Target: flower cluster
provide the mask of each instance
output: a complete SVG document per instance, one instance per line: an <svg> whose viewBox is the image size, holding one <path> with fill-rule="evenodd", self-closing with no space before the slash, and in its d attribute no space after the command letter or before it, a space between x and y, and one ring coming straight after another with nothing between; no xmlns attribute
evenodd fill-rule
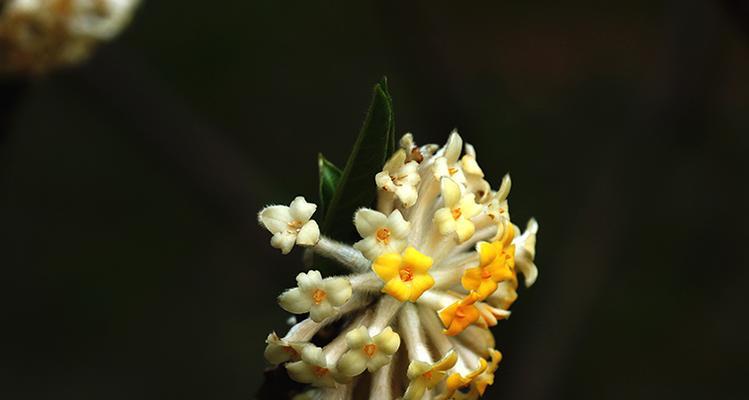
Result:
<svg viewBox="0 0 749 400"><path fill-rule="evenodd" d="M259 222L273 234L270 244L287 254L295 244L337 262L351 270L351 275L324 278L315 270L299 274L296 288L289 289L278 297L281 307L294 314L309 313L309 317L294 325L283 338L272 332L267 338L266 359L273 364L284 364L291 379L313 386L298 398L349 399L369 389L371 399L474 399L480 397L493 382L501 357L489 328L510 316L509 308L517 297L519 274L523 275L525 286L531 286L538 276L534 261L537 224L532 218L523 232L510 221L507 199L511 182L508 174L503 178L497 191L492 190L476 160L476 151L454 131L443 148L433 145L416 146L410 133L403 137L397 150L373 179L378 189L377 209L361 208L352 216L361 240L350 246L323 236L312 218L316 207L298 196L289 206L270 206L259 212ZM310 343L320 329L342 318L341 333L323 348Z"/></svg>
<svg viewBox="0 0 749 400"><path fill-rule="evenodd" d="M112 39L128 24L134 11L140 0L9 0L0 2L0 72L42 73L59 66L76 64L87 58L95 46L100 42Z"/></svg>

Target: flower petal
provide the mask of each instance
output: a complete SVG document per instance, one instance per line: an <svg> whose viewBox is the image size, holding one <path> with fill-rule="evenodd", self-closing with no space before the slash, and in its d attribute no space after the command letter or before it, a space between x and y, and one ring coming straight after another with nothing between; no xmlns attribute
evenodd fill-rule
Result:
<svg viewBox="0 0 749 400"><path fill-rule="evenodd" d="M413 276L411 283L411 290L409 296L409 300L415 303L422 294L433 286L435 282L433 278L428 274L421 274Z"/></svg>
<svg viewBox="0 0 749 400"><path fill-rule="evenodd" d="M352 377L363 373L367 367L368 357L360 350L349 350L341 356L337 364L338 372L346 376Z"/></svg>
<svg viewBox="0 0 749 400"><path fill-rule="evenodd" d="M392 279L388 280L381 291L390 295L398 300L402 302L408 300L411 294L411 286L404 283L401 279L397 278Z"/></svg>
<svg viewBox="0 0 749 400"><path fill-rule="evenodd" d="M296 314L300 314L308 312L312 304L312 300L310 296L297 287L286 291L279 296L278 300L281 307L287 311Z"/></svg>
<svg viewBox="0 0 749 400"><path fill-rule="evenodd" d="M431 268L433 261L431 257L425 255L417 250L413 247L408 247L403 254L402 264L406 265L411 266L416 273L425 273Z"/></svg>
<svg viewBox="0 0 749 400"><path fill-rule="evenodd" d="M391 232L391 238L401 239L405 239L408 235L410 231L410 222L406 221L399 210L395 209L387 218L387 225Z"/></svg>
<svg viewBox="0 0 749 400"><path fill-rule="evenodd" d="M354 223L358 233L363 238L374 235L379 228L385 226L389 218L382 213L368 208L361 208L354 214Z"/></svg>
<svg viewBox="0 0 749 400"><path fill-rule="evenodd" d="M396 253L387 253L381 255L374 260L372 264L372 269L382 280L386 282L391 279L399 277L399 270L401 265L402 259L400 255Z"/></svg>
<svg viewBox="0 0 749 400"><path fill-rule="evenodd" d="M364 326L359 326L357 329L353 329L346 333L346 339L349 349L356 350L360 349L367 344L372 343L372 339L369 334L367 328Z"/></svg>
<svg viewBox="0 0 749 400"><path fill-rule="evenodd" d="M316 221L311 220L305 223L297 234L296 243L303 246L312 246L316 244L319 240L320 236L320 232L319 227Z"/></svg>
<svg viewBox="0 0 749 400"><path fill-rule="evenodd" d="M400 345L400 338L398 334L393 331L391 327L387 327L372 339L377 347L378 351L383 353L387 355L393 355L398 349Z"/></svg>
<svg viewBox="0 0 749 400"><path fill-rule="evenodd" d="M292 380L302 383L311 383L316 379L311 367L303 361L297 361L285 364L288 374Z"/></svg>
<svg viewBox="0 0 749 400"><path fill-rule="evenodd" d="M292 221L292 218L289 207L280 205L275 205L264 208L259 214L257 219L272 233L285 232L288 227L288 223Z"/></svg>
<svg viewBox="0 0 749 400"><path fill-rule="evenodd" d="M455 231L459 242L463 242L471 238L475 231L475 227L473 223L469 219L461 218L456 221L455 227Z"/></svg>
<svg viewBox="0 0 749 400"><path fill-rule="evenodd" d="M463 143L462 139L455 129L450 135L447 142L445 146L445 150L444 155L447 160L449 164L453 164L457 162L463 147Z"/></svg>
<svg viewBox="0 0 749 400"><path fill-rule="evenodd" d="M440 182L441 186L441 191L444 201L445 207L451 208L459 204L461 197L461 191L459 185L453 180L451 178L443 177Z"/></svg>
<svg viewBox="0 0 749 400"><path fill-rule="evenodd" d="M341 277L323 279L323 289L327 295L327 300L334 306L341 306L349 300L352 294L352 287L348 279Z"/></svg>
<svg viewBox="0 0 749 400"><path fill-rule="evenodd" d="M366 365L368 370L371 372L375 372L385 365L389 364L391 360L391 356L387 355L380 351L378 351L370 358L368 360Z"/></svg>
<svg viewBox="0 0 749 400"><path fill-rule="evenodd" d="M308 221L316 210L316 205L312 203L308 203L302 196L297 196L292 202L289 207L292 218L297 221L304 223Z"/></svg>
<svg viewBox="0 0 749 400"><path fill-rule="evenodd" d="M299 288L308 293L312 293L314 290L322 287L323 280L320 272L316 270L310 270L306 273L299 273L296 278L297 284Z"/></svg>
<svg viewBox="0 0 749 400"><path fill-rule="evenodd" d="M311 319L316 322L320 322L329 317L335 314L335 310L329 301L325 300L317 304L312 304L309 311Z"/></svg>
<svg viewBox="0 0 749 400"><path fill-rule="evenodd" d="M270 242L272 247L276 248L281 250L284 255L289 253L292 249L296 240L296 235L285 231L279 232L273 235Z"/></svg>
<svg viewBox="0 0 749 400"><path fill-rule="evenodd" d="M395 175L398 171L404 164L406 158L406 154L403 149L399 149L390 157L383 167L383 171L391 175Z"/></svg>

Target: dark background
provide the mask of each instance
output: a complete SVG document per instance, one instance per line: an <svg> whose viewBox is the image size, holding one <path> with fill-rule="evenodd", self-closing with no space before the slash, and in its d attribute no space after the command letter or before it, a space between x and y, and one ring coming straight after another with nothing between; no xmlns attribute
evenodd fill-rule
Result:
<svg viewBox="0 0 749 400"><path fill-rule="evenodd" d="M14 399L250 399L262 381L264 338L271 329L283 330L286 315L274 301L302 267L297 251L285 257L268 245L269 235L257 227L255 213L266 203L290 201L297 194L316 199L317 150L342 166L363 118L373 84L387 74L395 105L397 132L413 131L419 142L443 142L454 126L477 148L481 164L495 187L505 172L512 173L511 211L517 225L534 215L540 222L537 263L541 274L536 286L522 292L511 319L494 330L504 359L487 399L585 399L744 398L748 361L746 292L749 288L747 244L749 91L749 22L744 2L678 1L506 1L502 2L373 1L147 1L124 36L101 49L89 63L27 84L19 80L3 83L0 155L0 331L0 398Z"/></svg>

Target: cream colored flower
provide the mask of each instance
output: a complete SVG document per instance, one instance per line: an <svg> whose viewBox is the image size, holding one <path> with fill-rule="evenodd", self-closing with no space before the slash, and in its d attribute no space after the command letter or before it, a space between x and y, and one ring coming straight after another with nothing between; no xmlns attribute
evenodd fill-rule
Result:
<svg viewBox="0 0 749 400"><path fill-rule="evenodd" d="M373 373L390 362L393 354L397 351L400 345L400 336L389 327L387 327L381 332L373 338L369 334L366 327L361 326L346 333L346 338L349 349L338 361L338 370L341 374L352 377L361 374L365 369Z"/></svg>
<svg viewBox="0 0 749 400"><path fill-rule="evenodd" d="M447 375L447 371L455 365L458 359L457 354L451 350L441 359L433 364L417 360L413 360L409 365L407 372L407 376L410 382L403 397L404 400L420 400L424 395L426 390L430 390L437 386Z"/></svg>
<svg viewBox="0 0 749 400"><path fill-rule="evenodd" d="M302 349L301 360L295 362L287 363L286 368L291 378L297 382L309 384L319 387L336 387L336 382L332 372L329 368L327 360L321 348L313 345L308 345Z"/></svg>
<svg viewBox="0 0 749 400"><path fill-rule="evenodd" d="M314 322L319 322L332 315L336 312L336 308L347 302L352 294L352 287L347 278L339 277L322 279L320 272L315 270L311 270L306 273L300 273L296 278L299 287L288 290L279 296L279 305L287 311L295 314L310 313L310 317Z"/></svg>
<svg viewBox="0 0 749 400"><path fill-rule="evenodd" d="M475 194L476 202L483 203L491 199L491 185L484 179L484 174L476 159L476 153L474 148L472 145L465 143L465 150L466 154L462 157L460 163L466 182L465 184L469 191Z"/></svg>
<svg viewBox="0 0 749 400"><path fill-rule="evenodd" d="M444 202L444 207L437 210L434 215L434 222L437 226L441 234L446 235L455 232L459 242L463 242L471 237L475 231L475 227L473 223L470 219L477 215L481 212L481 207L475 203L473 193L468 193L461 195L461 191L460 187L456 182L449 178L442 178L441 185L441 191Z"/></svg>
<svg viewBox="0 0 749 400"><path fill-rule="evenodd" d="M283 254L288 254L295 243L302 246L313 246L318 242L320 235L320 231L317 223L311 217L317 209L315 204L306 202L305 197L297 196L288 207L277 205L265 207L258 215L259 222L274 235L271 240L272 246L281 250Z"/></svg>
<svg viewBox="0 0 749 400"><path fill-rule="evenodd" d="M398 210L393 211L389 216L377 211L366 208L362 208L356 212L354 219L354 223L358 232L363 239L354 244L354 248L360 251L367 259L372 260L385 253L400 253L407 247L407 239L410 229L410 223L406 221Z"/></svg>
<svg viewBox="0 0 749 400"><path fill-rule="evenodd" d="M376 174L375 179L378 188L384 191L393 193L400 200L404 207L411 207L416 201L418 197L418 193L416 186L420 181L420 176L418 173L418 163L414 161L405 162L406 158L406 151L400 148L385 164L382 171Z"/></svg>
<svg viewBox="0 0 749 400"><path fill-rule="evenodd" d="M514 240L513 243L515 246L515 262L517 270L523 274L525 279L524 282L526 287L530 287L536 281L538 274L538 269L534 263L535 253L536 236L538 231L538 224L535 219L531 219L527 224L525 232Z"/></svg>
<svg viewBox="0 0 749 400"><path fill-rule="evenodd" d="M284 340L278 337L274 331L268 335L266 341L267 345L264 354L266 360L272 364L280 364L289 361L298 361L300 358L302 349L309 343L303 342L292 342Z"/></svg>

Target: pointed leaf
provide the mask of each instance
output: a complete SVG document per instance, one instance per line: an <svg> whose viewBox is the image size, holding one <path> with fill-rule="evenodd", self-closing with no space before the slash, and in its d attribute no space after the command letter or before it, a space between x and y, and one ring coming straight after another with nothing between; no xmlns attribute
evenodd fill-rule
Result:
<svg viewBox="0 0 749 400"><path fill-rule="evenodd" d="M319 200L321 208L321 215L325 215L325 213L327 206L334 196L338 183L342 174L341 170L328 160L320 153L318 156L319 178Z"/></svg>
<svg viewBox="0 0 749 400"><path fill-rule="evenodd" d="M355 232L352 222L353 214L357 208L373 205L376 195L376 188L374 180L376 173L380 172L385 162L394 150L395 145L394 122L392 104L385 77L379 83L374 86L372 99L362 127L338 183L337 189L327 208L323 225L322 232L336 239L348 241L355 238Z"/></svg>

